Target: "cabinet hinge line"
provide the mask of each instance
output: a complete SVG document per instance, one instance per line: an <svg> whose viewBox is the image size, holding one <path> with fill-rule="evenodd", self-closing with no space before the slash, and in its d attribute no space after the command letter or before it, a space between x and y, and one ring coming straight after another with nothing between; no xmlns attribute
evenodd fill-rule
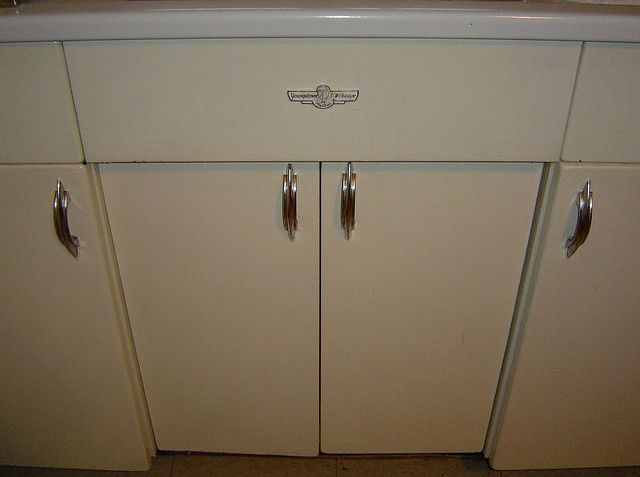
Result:
<svg viewBox="0 0 640 477"><path fill-rule="evenodd" d="M76 100L74 94L74 90L71 84L71 79L68 64L67 56L65 51L64 42L61 42L61 49L63 57L66 76L69 89L69 93L73 109L74 116L76 128L78 133L78 137L80 145L82 157L82 163L87 164L85 147L84 144L82 133L79 122L78 113L76 105Z"/></svg>
<svg viewBox="0 0 640 477"><path fill-rule="evenodd" d="M577 89L577 88L581 66L583 59L585 42L582 42L578 60L572 89L571 98L568 109L565 123L564 128L562 140L560 148L559 160L562 160L563 152L569 126L572 111L574 103L574 99Z"/></svg>
<svg viewBox="0 0 640 477"><path fill-rule="evenodd" d="M553 163L545 163L542 170L529 239L522 271L510 329L490 419L483 451L485 457L489 457L492 453L499 427L501 413L508 390L510 373L516 356L522 327L524 323L528 300L528 295L532 286L537 262L536 258L541 247L546 213L548 209L557 170L557 165Z"/></svg>

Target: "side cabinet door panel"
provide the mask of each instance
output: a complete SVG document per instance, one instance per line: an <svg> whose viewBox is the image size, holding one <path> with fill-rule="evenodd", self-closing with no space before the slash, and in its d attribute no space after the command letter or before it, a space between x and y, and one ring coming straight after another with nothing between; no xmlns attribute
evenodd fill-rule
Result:
<svg viewBox="0 0 640 477"><path fill-rule="evenodd" d="M292 242L283 228L281 214L282 177L287 163L256 164L132 164L100 166L117 255L152 421L159 449L264 454L316 455L318 451L318 387L319 347L318 306L319 179L317 164L293 164L298 178L298 232Z"/></svg>
<svg viewBox="0 0 640 477"><path fill-rule="evenodd" d="M572 165L562 164L547 217L533 283L531 287L518 350L513 366L506 399L491 460L493 466L500 469L619 466L640 464L640 256L638 252L640 232L640 166L622 165ZM576 222L576 196L587 180L591 178L593 193L593 215L589 234L584 244L569 258L565 257L564 242L573 232Z"/></svg>
<svg viewBox="0 0 640 477"><path fill-rule="evenodd" d="M321 450L333 453L380 453L477 452L483 445L515 301L539 185L541 164L492 164L356 163L357 184L354 231L348 242L340 228L340 182L344 164L322 164L322 285L321 289L322 369Z"/></svg>
<svg viewBox="0 0 640 477"><path fill-rule="evenodd" d="M5 166L0 166L0 244L0 464L33 466L90 468L124 470L142 470L148 467L152 444L150 431L126 318L101 197L93 167L77 165L35 166ZM57 179L61 180L69 194L68 216L71 232L80 238L79 256L75 259L57 239L52 218L52 201Z"/></svg>

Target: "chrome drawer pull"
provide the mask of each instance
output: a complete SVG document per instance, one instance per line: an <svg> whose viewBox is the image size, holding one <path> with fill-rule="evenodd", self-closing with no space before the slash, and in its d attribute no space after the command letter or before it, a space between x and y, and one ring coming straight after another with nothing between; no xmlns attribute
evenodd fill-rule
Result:
<svg viewBox="0 0 640 477"><path fill-rule="evenodd" d="M342 176L341 209L341 226L345 230L347 241L351 236L352 231L355 227L355 211L356 189L356 175L353 171L351 161L347 165L346 171Z"/></svg>
<svg viewBox="0 0 640 477"><path fill-rule="evenodd" d="M287 171L283 176L282 207L282 214L283 226L288 232L289 238L293 241L297 228L297 202L296 198L297 192L297 175L293 174L293 170L291 164L288 164Z"/></svg>
<svg viewBox="0 0 640 477"><path fill-rule="evenodd" d="M68 206L69 194L64 188L59 178L56 184L56 189L54 194L53 207L53 217L56 233L60 241L74 257L78 258L78 253L79 241L77 236L72 235L69 229L67 210Z"/></svg>
<svg viewBox="0 0 640 477"><path fill-rule="evenodd" d="M566 240L566 254L567 258L571 257L576 251L587 239L590 229L592 217L593 205L591 181L587 180L583 188L579 193L577 199L577 204L578 214L574 234Z"/></svg>

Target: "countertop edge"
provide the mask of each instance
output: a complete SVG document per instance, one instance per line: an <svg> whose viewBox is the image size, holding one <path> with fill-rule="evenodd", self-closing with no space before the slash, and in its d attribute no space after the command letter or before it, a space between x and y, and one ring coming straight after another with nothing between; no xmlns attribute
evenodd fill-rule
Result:
<svg viewBox="0 0 640 477"><path fill-rule="evenodd" d="M224 5L204 8L178 8L152 8L159 2L133 2L152 5L127 9L125 2L114 2L119 8L57 8L46 9L39 3L3 11L0 15L0 42L59 41L133 39L230 38L436 38L635 42L640 42L640 7L584 4L459 1L398 4L382 8L379 3L362 2L352 7L333 7L319 3L314 7L268 6L229 7Z"/></svg>

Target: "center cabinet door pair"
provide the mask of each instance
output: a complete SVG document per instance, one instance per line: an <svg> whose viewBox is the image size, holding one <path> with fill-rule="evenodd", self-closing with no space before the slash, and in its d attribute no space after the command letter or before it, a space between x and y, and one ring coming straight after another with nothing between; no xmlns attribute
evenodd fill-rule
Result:
<svg viewBox="0 0 640 477"><path fill-rule="evenodd" d="M355 230L347 241L339 219L341 182L346 163L296 163L298 231L290 241L281 218L282 179L287 163L219 163L215 164L117 164L99 165L109 218L151 418L159 449L261 454L314 455L319 452L352 453L474 452L482 450L518 288L542 167L538 164L353 163L357 179Z"/></svg>

